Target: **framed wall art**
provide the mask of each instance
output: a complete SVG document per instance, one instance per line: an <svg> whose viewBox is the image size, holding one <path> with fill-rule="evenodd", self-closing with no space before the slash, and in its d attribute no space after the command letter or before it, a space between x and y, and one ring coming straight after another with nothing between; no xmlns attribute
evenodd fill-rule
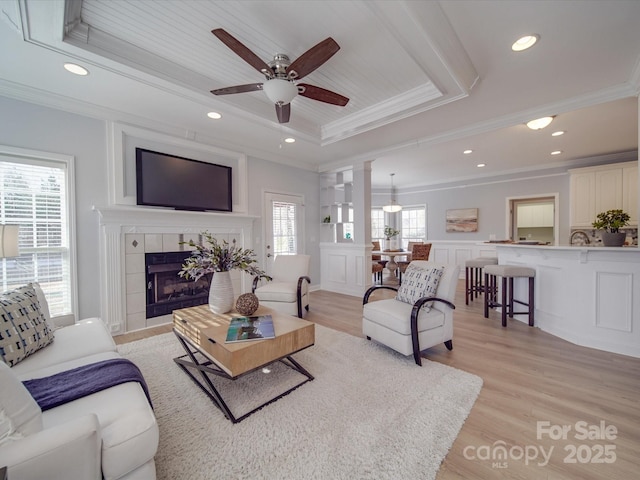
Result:
<svg viewBox="0 0 640 480"><path fill-rule="evenodd" d="M478 208L465 208L463 209L450 209L446 210L446 232L478 232Z"/></svg>

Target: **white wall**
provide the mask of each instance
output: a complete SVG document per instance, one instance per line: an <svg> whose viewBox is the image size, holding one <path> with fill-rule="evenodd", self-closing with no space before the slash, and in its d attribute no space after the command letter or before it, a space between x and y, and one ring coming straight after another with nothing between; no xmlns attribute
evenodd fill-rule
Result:
<svg viewBox="0 0 640 480"><path fill-rule="evenodd" d="M249 210L252 215L263 216L263 195L265 191L292 194L303 196L304 200L305 220L305 230L304 235L305 253L312 255L310 275L312 287L320 285L320 261L319 238L320 221L319 192L319 174L307 170L294 168L249 156L248 162L249 184ZM261 220L257 220L254 224L254 243L255 251L262 264L264 264L264 226Z"/></svg>
<svg viewBox="0 0 640 480"><path fill-rule="evenodd" d="M99 230L98 215L91 207L108 205L107 168L107 127L104 121L40 106L0 96L0 144L34 150L71 155L76 159L76 205L78 277L78 314L80 318L100 315L100 287L98 279L99 261L97 253L99 241ZM255 158L248 158L249 215L262 217L262 191L267 190L294 193L304 195L306 206L306 250L313 258L311 277L314 284L320 284L320 271L318 242L319 218L319 182L317 173L294 168ZM263 236L262 220L258 219L253 222L255 235ZM261 237L256 245L256 252L261 260Z"/></svg>
<svg viewBox="0 0 640 480"><path fill-rule="evenodd" d="M0 96L0 143L11 146L75 156L76 190L76 236L78 271L78 300L79 316L100 316L100 297L98 269L98 216L92 209L92 205L107 205L106 131L105 122L7 98Z"/></svg>

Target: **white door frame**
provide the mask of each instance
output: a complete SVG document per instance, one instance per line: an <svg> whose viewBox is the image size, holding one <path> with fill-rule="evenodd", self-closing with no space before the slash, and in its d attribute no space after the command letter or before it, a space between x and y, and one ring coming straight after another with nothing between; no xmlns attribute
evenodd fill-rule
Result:
<svg viewBox="0 0 640 480"><path fill-rule="evenodd" d="M511 210L511 203L515 200L519 201L524 200L534 200L544 198L554 198L554 245L559 245L559 193L555 193L533 194L529 195L506 197L505 218L505 238L511 238L513 230Z"/></svg>
<svg viewBox="0 0 640 480"><path fill-rule="evenodd" d="M268 275L271 271L274 257L271 248L273 244L273 229L272 204L273 200L294 203L300 207L296 210L296 220L298 228L297 239L297 253L303 254L306 250L305 239L305 209L304 196L296 193L267 191L263 191L263 216L264 220L263 225L263 255L265 266L265 270Z"/></svg>

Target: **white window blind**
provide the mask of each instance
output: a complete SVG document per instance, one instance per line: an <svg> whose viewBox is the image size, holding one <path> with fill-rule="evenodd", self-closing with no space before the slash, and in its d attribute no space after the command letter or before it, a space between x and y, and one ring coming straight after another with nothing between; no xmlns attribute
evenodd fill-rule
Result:
<svg viewBox="0 0 640 480"><path fill-rule="evenodd" d="M19 257L1 259L2 290L14 288L35 281L40 283L46 295L52 316L72 313L70 270L68 202L68 197L65 165L36 161L28 163L13 161L8 157L0 157L0 223L19 225Z"/></svg>
<svg viewBox="0 0 640 480"><path fill-rule="evenodd" d="M273 219L274 255L284 254L285 255L297 253L297 237L298 233L296 230L296 204L279 201L273 201L272 206Z"/></svg>

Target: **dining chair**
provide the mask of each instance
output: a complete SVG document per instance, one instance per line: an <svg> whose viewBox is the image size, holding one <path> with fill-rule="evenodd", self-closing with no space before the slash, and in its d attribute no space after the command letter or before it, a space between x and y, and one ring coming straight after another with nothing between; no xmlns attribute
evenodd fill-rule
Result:
<svg viewBox="0 0 640 480"><path fill-rule="evenodd" d="M410 249L412 253L410 261L398 262L398 273L399 283L401 284L402 279L402 275L405 273L408 266L413 260L423 260L428 261L432 244L431 243L415 242L410 242Z"/></svg>

